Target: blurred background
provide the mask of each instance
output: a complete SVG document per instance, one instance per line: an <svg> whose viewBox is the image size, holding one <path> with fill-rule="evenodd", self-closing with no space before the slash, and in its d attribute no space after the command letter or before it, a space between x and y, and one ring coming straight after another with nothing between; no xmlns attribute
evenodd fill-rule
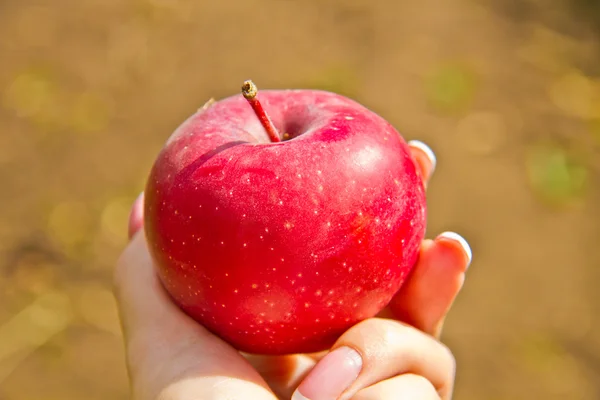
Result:
<svg viewBox="0 0 600 400"><path fill-rule="evenodd" d="M238 93L242 80L252 78L260 88L310 87L331 90L355 98L393 123L407 139L420 139L431 145L438 157L438 168L429 190L431 237L447 229L462 232L471 242L475 255L466 285L447 322L444 339L459 359L455 399L600 399L600 345L600 195L600 5L594 0L376 0L244 0L198 1L172 0L1 0L0 5L0 400L126 399L128 391L119 326L111 290L113 263L126 242L127 217L132 201L143 188L151 163L172 131L211 97L219 98Z"/></svg>

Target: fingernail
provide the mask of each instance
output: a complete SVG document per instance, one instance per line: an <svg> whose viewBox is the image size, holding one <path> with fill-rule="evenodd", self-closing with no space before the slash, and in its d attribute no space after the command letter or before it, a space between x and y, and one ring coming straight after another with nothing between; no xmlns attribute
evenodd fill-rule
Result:
<svg viewBox="0 0 600 400"><path fill-rule="evenodd" d="M340 347L331 352L320 361L298 387L292 396L292 400L336 400L354 382L360 373L362 368L362 359L359 353L348 347Z"/></svg>
<svg viewBox="0 0 600 400"><path fill-rule="evenodd" d="M424 143L420 141L416 140L412 140L408 142L408 145L417 148L423 152L427 157L431 163L432 167L431 168L431 173L433 173L436 167L437 160L435 154L431 148Z"/></svg>
<svg viewBox="0 0 600 400"><path fill-rule="evenodd" d="M454 232L448 231L449 232L444 232L439 235L438 238L442 238L454 241L459 243L468 259L468 265L470 265L472 258L472 251L467 241L460 235Z"/></svg>

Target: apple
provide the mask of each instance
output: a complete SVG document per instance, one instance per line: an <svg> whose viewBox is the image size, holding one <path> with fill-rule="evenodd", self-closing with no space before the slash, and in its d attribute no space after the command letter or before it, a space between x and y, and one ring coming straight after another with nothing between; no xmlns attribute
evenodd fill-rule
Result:
<svg viewBox="0 0 600 400"><path fill-rule="evenodd" d="M357 102L337 94L316 90L265 90L257 97L256 86L248 80L243 87L243 94L208 103L181 125L168 140L152 167L145 193L145 231L160 280L174 301L185 313L241 351L258 354L282 354L315 352L327 349L349 327L380 312L399 290L416 261L426 225L426 201L423 183L406 142L390 123Z"/></svg>

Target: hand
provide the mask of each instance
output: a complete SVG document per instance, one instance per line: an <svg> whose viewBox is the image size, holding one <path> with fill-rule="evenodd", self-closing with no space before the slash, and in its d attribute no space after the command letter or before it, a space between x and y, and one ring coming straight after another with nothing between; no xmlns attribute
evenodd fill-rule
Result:
<svg viewBox="0 0 600 400"><path fill-rule="evenodd" d="M130 223L130 234L133 238L118 262L115 274L116 291L127 352L127 361L134 400L254 399L259 400L289 399L300 400L354 399L359 400L391 399L448 400L452 395L455 365L451 352L438 341L444 319L463 284L465 273L471 259L471 251L464 239L453 233L447 233L423 242L419 260L408 280L387 308L376 317L357 324L342 335L330 350L322 353L281 356L244 355L188 317L170 300L155 274L144 236L140 231L142 224L142 196L133 207ZM429 180L435 166L435 159L430 149L419 142L411 142L411 148L425 182Z"/></svg>

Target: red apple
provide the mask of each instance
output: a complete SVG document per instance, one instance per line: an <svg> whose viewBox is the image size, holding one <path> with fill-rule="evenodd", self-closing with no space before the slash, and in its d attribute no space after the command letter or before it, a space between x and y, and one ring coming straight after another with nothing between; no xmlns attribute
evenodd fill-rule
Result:
<svg viewBox="0 0 600 400"><path fill-rule="evenodd" d="M361 320L374 316L385 307L399 289L415 263L426 226L426 204L423 184L405 141L391 125L378 115L350 99L329 92L310 90L261 91L259 103L253 83L246 82L243 96L237 95L203 107L176 130L159 155L152 169L145 193L145 230L160 279L176 304L191 317L242 351L263 354L283 354L320 351L329 347L347 329Z"/></svg>

